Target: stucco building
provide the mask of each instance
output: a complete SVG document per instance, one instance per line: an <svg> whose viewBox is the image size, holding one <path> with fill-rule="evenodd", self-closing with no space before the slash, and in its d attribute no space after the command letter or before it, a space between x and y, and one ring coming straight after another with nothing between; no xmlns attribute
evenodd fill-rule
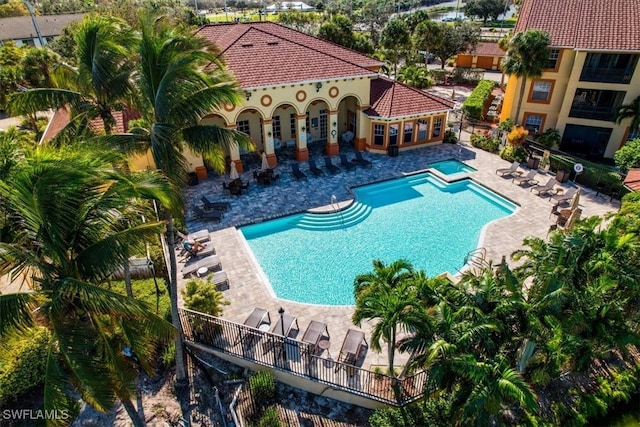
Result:
<svg viewBox="0 0 640 427"><path fill-rule="evenodd" d="M628 104L640 95L640 70L638 64L640 53L640 28L636 20L640 14L640 0L524 0L514 32L521 32L534 29L546 31L550 36L550 56L541 78L526 80L525 95L519 117L515 117L522 80L510 75L507 85L501 119L511 118L517 123L523 124L530 132L537 133L550 128L557 128L562 135L561 150L590 158L612 158L615 152L628 140L639 137L638 132L630 133L630 120L623 121L619 126L613 122L616 109L623 104Z"/></svg>

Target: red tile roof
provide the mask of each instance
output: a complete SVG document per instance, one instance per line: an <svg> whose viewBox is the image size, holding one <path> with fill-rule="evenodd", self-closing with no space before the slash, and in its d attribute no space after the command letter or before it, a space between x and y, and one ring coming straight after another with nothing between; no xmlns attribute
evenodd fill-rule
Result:
<svg viewBox="0 0 640 427"><path fill-rule="evenodd" d="M630 169L624 181L624 185L633 191L636 192L640 191L640 168L636 168L634 169Z"/></svg>
<svg viewBox="0 0 640 427"><path fill-rule="evenodd" d="M474 50L469 50L465 53L476 55L489 56L499 56L501 57L505 55L505 53L498 45L498 43L492 42L479 42L476 47Z"/></svg>
<svg viewBox="0 0 640 427"><path fill-rule="evenodd" d="M54 138L69 123L70 119L69 112L64 108L59 108L54 114L50 120L48 125L41 139L42 142L46 142ZM123 111L114 111L113 115L116 123L111 133L126 133L129 129L129 122L132 120L138 119L142 116L136 111L127 110ZM91 120L91 127L95 133L104 133L104 129L103 120L99 117Z"/></svg>
<svg viewBox="0 0 640 427"><path fill-rule="evenodd" d="M376 75L367 67L379 67L382 63L365 55L337 45L271 22L216 24L202 27L196 32L218 46L228 69L237 79L242 88L261 87L300 82L304 82L361 76L371 76Z"/></svg>
<svg viewBox="0 0 640 427"><path fill-rule="evenodd" d="M588 50L640 51L640 27L637 20L640 15L640 0L524 0L520 12L516 26L515 33L532 29L538 29L549 32L551 39L551 46Z"/></svg>
<svg viewBox="0 0 640 427"><path fill-rule="evenodd" d="M440 111L444 112L453 108L455 102L402 84L396 81L384 77L380 77L371 81L371 95L370 103L371 107L364 112L371 117L392 118L399 118L414 115L435 113Z"/></svg>

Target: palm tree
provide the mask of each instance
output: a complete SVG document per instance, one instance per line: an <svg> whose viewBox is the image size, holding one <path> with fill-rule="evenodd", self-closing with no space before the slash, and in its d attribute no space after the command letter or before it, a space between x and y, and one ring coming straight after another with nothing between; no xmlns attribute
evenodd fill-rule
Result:
<svg viewBox="0 0 640 427"><path fill-rule="evenodd" d="M550 38L548 33L538 30L529 30L525 32L520 32L511 37L506 44L507 52L504 59L501 64L501 67L504 72L522 79L515 117L514 119L518 124L520 115L521 105L524 98L525 89L527 78L539 78L542 74L542 70L547 66L549 55L549 47Z"/></svg>
<svg viewBox="0 0 640 427"><path fill-rule="evenodd" d="M140 93L138 108L148 129L131 129L147 142L142 148L151 152L155 165L168 179L174 190L174 197L178 199L186 179L188 163L183 153L184 146L195 154L202 155L216 168L224 170L224 148L236 143L248 149L249 141L245 134L213 125L207 126L198 124L202 117L212 111L220 109L224 103L235 105L242 101L235 82L225 71L215 48L202 38L196 37L187 29L173 25L164 19L146 15L141 20L141 38L139 48L140 66L135 83ZM175 253L173 222L174 215L182 215L181 207L178 203L174 209L167 209L164 215L167 225L167 248L170 264L169 268L172 318L175 327L181 331L177 302L177 269ZM182 347L182 339L179 333L176 337L176 376L178 382L185 382L186 376Z"/></svg>
<svg viewBox="0 0 640 427"><path fill-rule="evenodd" d="M99 117L103 122L105 133L110 134L115 124L113 111L129 104L132 94L131 75L133 68L130 51L135 41L135 37L125 22L113 17L99 16L91 16L84 19L79 26L75 35L77 68L71 67L65 64L60 64L55 68L53 77L56 87L33 89L15 94L10 101L10 111L19 114L29 114L49 108L70 107L75 128L85 126L92 120Z"/></svg>
<svg viewBox="0 0 640 427"><path fill-rule="evenodd" d="M633 131L640 129L640 96L637 96L631 103L622 105L617 109L614 120L616 124L621 124L622 121L628 118L631 118L630 130Z"/></svg>
<svg viewBox="0 0 640 427"><path fill-rule="evenodd" d="M411 334L419 329L427 328L428 319L417 298L417 291L412 279L414 270L406 260L398 260L387 266L381 261L375 259L373 272L357 276L354 285L354 290L356 297L356 306L352 319L355 325L360 326L363 320L379 319L378 323L374 326L371 337L372 350L381 351L381 340L385 340L387 344L389 367L389 374L395 377L394 366L394 360L398 328Z"/></svg>
<svg viewBox="0 0 640 427"><path fill-rule="evenodd" d="M13 233L0 244L0 275L9 275L14 280L22 277L31 288L26 292L0 295L0 337L10 333L19 333L38 324L48 328L51 335L47 348L44 396L45 410L69 410L74 403L64 394L73 386L86 402L100 411L108 411L119 399L136 426L144 425L131 401L136 392L137 365L122 352L128 346L137 356L139 365L146 373L153 374L152 363L156 344L169 342L174 331L172 325L153 313L145 304L107 290L99 286L124 260L125 254L135 251L145 240L154 237L164 226L157 222L125 228L121 227L120 212L135 198L153 198L169 203L168 188L161 176L151 173L129 175L125 178L110 166L117 160L113 153L86 152L77 148L58 151L42 148L12 170L6 181L0 182L0 190Z"/></svg>

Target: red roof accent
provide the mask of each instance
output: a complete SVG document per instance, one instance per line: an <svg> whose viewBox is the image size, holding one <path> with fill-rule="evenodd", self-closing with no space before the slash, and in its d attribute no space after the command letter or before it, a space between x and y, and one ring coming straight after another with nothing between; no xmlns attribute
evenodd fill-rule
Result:
<svg viewBox="0 0 640 427"><path fill-rule="evenodd" d="M200 28L197 33L217 46L222 51L221 55L228 69L236 78L242 88L267 86L362 76L372 76L377 74L368 68L380 67L382 63L365 55L338 45L271 22L220 24L208 25Z"/></svg>
<svg viewBox="0 0 640 427"><path fill-rule="evenodd" d="M474 50L469 50L465 53L476 55L487 56L495 56L504 57L505 53L498 45L498 43L492 42L479 42Z"/></svg>
<svg viewBox="0 0 640 427"><path fill-rule="evenodd" d="M640 168L633 168L635 169L630 169L624 181L624 185L630 189L635 192L640 191Z"/></svg>
<svg viewBox="0 0 640 427"><path fill-rule="evenodd" d="M562 47L585 50L640 51L640 26L638 26L638 16L640 16L640 0L524 0L515 28L515 33L533 29L545 30L550 34L552 47Z"/></svg>
<svg viewBox="0 0 640 427"><path fill-rule="evenodd" d="M68 110L63 107L59 107L56 111L51 118L41 138L41 142L47 142L54 138L65 126L69 123L70 117Z"/></svg>
<svg viewBox="0 0 640 427"><path fill-rule="evenodd" d="M364 112L371 117L396 118L414 115L448 111L455 105L454 101L439 97L439 96L410 87L396 81L384 77L380 77L371 81L371 96L370 103L371 107Z"/></svg>
<svg viewBox="0 0 640 427"><path fill-rule="evenodd" d="M56 137L59 132L70 122L70 116L68 110L62 106L54 114L50 120L48 125L41 139L42 142L46 142ZM129 129L129 122L132 120L138 119L142 116L137 111L129 110L122 111L115 111L112 113L116 122L112 132L113 134L126 133ZM90 126L94 132L104 134L104 127L103 120L99 117L92 120Z"/></svg>

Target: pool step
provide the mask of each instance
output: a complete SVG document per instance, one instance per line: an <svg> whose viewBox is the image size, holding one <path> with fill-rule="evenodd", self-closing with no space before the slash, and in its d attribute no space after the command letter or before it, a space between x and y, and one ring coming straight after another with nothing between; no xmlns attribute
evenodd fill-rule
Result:
<svg viewBox="0 0 640 427"><path fill-rule="evenodd" d="M357 224L365 220L371 213L373 209L371 206L356 202L344 211L325 214L305 214L295 222L295 226L302 229L314 231L323 231L340 229L349 227Z"/></svg>

